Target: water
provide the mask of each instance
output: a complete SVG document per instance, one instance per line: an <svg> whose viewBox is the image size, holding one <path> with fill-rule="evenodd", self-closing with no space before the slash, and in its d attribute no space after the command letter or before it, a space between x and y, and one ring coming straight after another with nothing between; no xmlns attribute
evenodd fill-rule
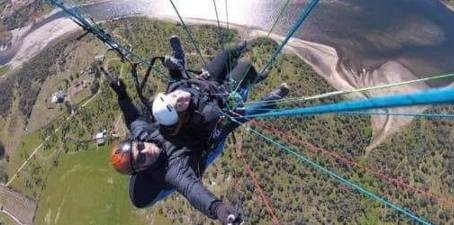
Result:
<svg viewBox="0 0 454 225"><path fill-rule="evenodd" d="M454 19L454 14L438 1L432 0L382 0L378 1L357 0L337 1L330 4L326 4L319 8L312 16L308 24L310 29L304 30L299 34L301 38L325 44L335 47L344 59L350 61L357 67L375 68L388 60L396 60L409 68L417 74L424 74L450 72L454 72L454 27L452 23Z"/></svg>
<svg viewBox="0 0 454 225"><path fill-rule="evenodd" d="M437 0L321 0L319 5L308 18L301 31L295 37L328 45L336 48L344 64L348 65L354 70L360 70L364 68L371 70L390 60L397 61L411 70L417 75L422 76L428 74L454 72L454 27L452 23L454 19L454 13ZM158 17L177 17L175 12L168 0L139 0L135 1L117 0L82 7L81 11L89 15L96 20L103 20L134 15L150 15ZM228 0L228 23L250 26L268 31L285 1L267 0ZM215 20L216 16L212 0L173 0L183 18L195 18ZM293 0L288 10L276 28L276 32L284 35L297 19L307 0ZM220 21L227 21L226 5L224 0L216 0ZM50 20L60 17L60 13L51 18L36 25L34 29ZM5 56L0 53L0 62L5 61Z"/></svg>

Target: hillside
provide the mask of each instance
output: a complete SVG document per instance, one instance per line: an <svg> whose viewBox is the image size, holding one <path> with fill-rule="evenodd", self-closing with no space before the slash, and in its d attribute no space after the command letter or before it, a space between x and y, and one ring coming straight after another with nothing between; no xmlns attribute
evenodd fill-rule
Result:
<svg viewBox="0 0 454 225"><path fill-rule="evenodd" d="M97 131L105 128L113 136L121 133L120 116L114 95L92 67L92 59L103 52L101 43L89 35L80 41L74 40L78 33L51 45L11 77L8 92L2 93L6 102L1 111L8 118L14 113L23 114L27 125L36 123L33 113L40 115L51 113L50 124L35 124L36 130L23 136L14 151L10 151L7 173L10 181L24 160L46 139L43 146L11 183L11 187L37 202L35 224L214 224L192 208L180 195L174 195L162 203L150 209L137 210L129 203L127 177L116 174L109 164L109 149L117 138L111 138L107 146L99 148L87 141ZM372 137L370 116L327 115L301 118L258 121L248 125L341 175L354 181L398 204L412 210L435 224L454 224L452 200L454 196L454 175L453 122L438 120L433 121L418 119L371 152L368 158L363 157ZM235 134L243 138L243 150L248 163L257 174L257 178L268 195L281 224L412 224L409 220L328 177L245 130L239 129ZM204 183L220 196L233 202L241 201L247 224L271 224L271 220L241 162L236 156L233 142L230 138L224 154L205 174ZM167 38L174 33L182 37L191 68L200 68L201 63L182 27L171 23L154 21L142 18L130 18L107 23L105 27L133 47L134 51L142 56L169 54L170 48L167 44ZM251 99L257 99L284 81L291 86L291 97L313 95L335 90L299 58L293 55L283 55L275 64L267 80L253 89ZM60 87L65 88L66 79L70 85L84 79L99 84L99 90L85 90L86 94L71 103L76 107L76 114L72 115L64 106L47 112L36 106L45 101L43 84L56 90ZM190 27L202 47L202 54L209 58L222 48L218 43L216 26L195 25ZM246 57L260 68L270 56L277 43L261 37L251 42L253 47ZM127 65L120 62L115 55L107 55L111 70L120 72L131 88ZM148 96L165 86L160 75L156 75L149 84ZM238 32L224 30L226 43L238 40ZM308 105L343 100L337 97L303 104ZM9 118L9 126L3 126L2 133L8 133L12 123ZM452 108L436 108L431 111L452 111ZM440 197L436 199L420 193L430 193Z"/></svg>
<svg viewBox="0 0 454 225"><path fill-rule="evenodd" d="M454 1L452 0L443 0L443 1L452 6L454 6Z"/></svg>
<svg viewBox="0 0 454 225"><path fill-rule="evenodd" d="M48 14L53 8L44 0L19 1L11 1L7 0L0 3L1 23L9 30L25 27L36 21L36 20L44 15Z"/></svg>

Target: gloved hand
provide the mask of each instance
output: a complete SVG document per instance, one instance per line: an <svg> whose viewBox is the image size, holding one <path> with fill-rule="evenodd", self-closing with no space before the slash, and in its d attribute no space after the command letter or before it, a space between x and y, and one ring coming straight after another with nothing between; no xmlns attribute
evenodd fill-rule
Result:
<svg viewBox="0 0 454 225"><path fill-rule="evenodd" d="M119 98L123 98L128 96L126 89L126 85L125 84L122 80L123 79L116 79L116 80L109 82L109 85L112 89L117 95Z"/></svg>
<svg viewBox="0 0 454 225"><path fill-rule="evenodd" d="M203 80L208 80L210 76L210 74L207 70L203 70L202 73L197 76L198 79Z"/></svg>
<svg viewBox="0 0 454 225"><path fill-rule="evenodd" d="M179 71L184 70L184 66L182 64L181 60L179 60L171 56L165 56L163 64L164 64L164 66L170 70L177 70Z"/></svg>
<svg viewBox="0 0 454 225"><path fill-rule="evenodd" d="M220 203L216 210L216 212L217 218L221 221L222 225L239 225L243 222L242 221L240 214L232 206L225 203Z"/></svg>

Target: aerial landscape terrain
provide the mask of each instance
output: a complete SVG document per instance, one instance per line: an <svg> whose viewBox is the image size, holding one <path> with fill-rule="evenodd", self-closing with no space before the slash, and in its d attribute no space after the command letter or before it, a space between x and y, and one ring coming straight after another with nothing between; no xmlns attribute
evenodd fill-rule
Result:
<svg viewBox="0 0 454 225"><path fill-rule="evenodd" d="M128 189L129 178L118 174L111 166L109 157L112 146L128 135L115 95L100 72L98 59L102 56L104 65L124 80L136 104L141 105L129 73L130 65L108 49L105 44L91 34L84 35L84 31L45 0L2 0L0 7L0 224L150 224L154 225L181 224L219 224L197 211L178 193L150 208L137 209L130 203ZM436 106L419 106L379 110L373 113L339 113L307 116L256 119L235 131L235 140L229 136L224 152L204 174L203 183L219 197L235 205L240 205L245 224L276 224L274 217L278 218L278 224L350 224L371 225L418 224L411 219L328 174L310 161L367 190L435 224L454 225L454 120L447 118L428 118L421 116L398 116L405 113L454 114L454 104ZM314 13L276 59L266 80L252 89L248 100L255 101L285 81L290 87L290 99L411 80L454 72L454 27L449 25L443 18L454 18L454 0L413 0L396 0L396 9L390 10L388 19L384 8L391 6L393 0L384 0L380 3L364 0L321 0ZM282 17L276 15L285 1L259 1L257 11L270 14L270 19L285 18L274 27L273 21L241 22L243 17L229 9L232 22L225 21L218 26L212 6L200 10L201 15L182 14L187 24L182 24L175 15L169 17L157 2L145 7L146 0L129 3L95 0L63 1L75 5L82 5L80 10L140 57L171 55L168 37L178 34L185 49L187 63L192 70L203 67L202 56L207 62L227 45L247 39L250 50L241 59L250 61L257 69L265 66L307 1L294 0ZM446 79L302 101L279 103L282 108L303 107L386 95L407 93L438 87L453 87L454 78ZM149 97L166 88L166 69L158 64L143 93ZM298 157L249 131L255 130L304 157ZM271 214L268 206L255 185L255 180L259 183L275 215ZM104 133L105 143L97 145L94 135ZM330 15L336 15L341 29L329 20ZM200 55L186 29L190 30L200 49ZM128 13L121 14L124 4L132 8ZM383 17L383 21L362 21L368 17L376 19ZM368 14L362 11L369 7L378 9ZM179 8L190 7L181 0ZM400 15L398 10L408 11L408 15ZM147 69L139 66L140 75ZM235 0L230 7L241 3ZM217 0L219 6L225 1Z"/></svg>

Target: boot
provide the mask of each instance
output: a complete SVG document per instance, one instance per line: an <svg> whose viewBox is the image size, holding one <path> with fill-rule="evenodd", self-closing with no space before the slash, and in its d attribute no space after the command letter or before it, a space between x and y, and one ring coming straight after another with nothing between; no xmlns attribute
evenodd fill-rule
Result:
<svg viewBox="0 0 454 225"><path fill-rule="evenodd" d="M270 70L268 69L262 73L258 72L257 73L257 77L255 81L254 80L254 84L257 84L261 82L266 79L270 72Z"/></svg>
<svg viewBox="0 0 454 225"><path fill-rule="evenodd" d="M237 210L230 205L225 203L220 203L216 208L216 215L218 219L222 224L223 225L240 225L242 222L241 216Z"/></svg>
<svg viewBox="0 0 454 225"><path fill-rule="evenodd" d="M189 77L186 72L184 65L183 65L181 60L176 59L175 57L169 56L165 56L163 63L163 65L167 68L172 81L178 81L182 79L188 79Z"/></svg>
<svg viewBox="0 0 454 225"><path fill-rule="evenodd" d="M165 67L169 70L178 70L176 71L184 70L184 67L178 59L174 57L170 56L165 56L163 63Z"/></svg>
<svg viewBox="0 0 454 225"><path fill-rule="evenodd" d="M236 44L232 45L231 44L228 48L227 46L227 51L230 51L230 54L232 54L232 57L236 58L240 56L245 52L249 50L247 41L245 40L243 40Z"/></svg>
<svg viewBox="0 0 454 225"><path fill-rule="evenodd" d="M181 42L178 36L174 35L172 35L169 41L170 43L171 49L172 47L173 52L172 56L181 62L182 65L185 65L184 60L185 60L185 56L184 51L182 47Z"/></svg>
<svg viewBox="0 0 454 225"><path fill-rule="evenodd" d="M248 44L246 40L242 40L244 41L239 42L236 47L236 51L239 52L240 55L245 52L249 50L248 48Z"/></svg>
<svg viewBox="0 0 454 225"><path fill-rule="evenodd" d="M282 99L287 97L289 93L290 89L288 84L286 83L282 83L279 88L275 89L269 93L271 94L267 95L275 99Z"/></svg>

